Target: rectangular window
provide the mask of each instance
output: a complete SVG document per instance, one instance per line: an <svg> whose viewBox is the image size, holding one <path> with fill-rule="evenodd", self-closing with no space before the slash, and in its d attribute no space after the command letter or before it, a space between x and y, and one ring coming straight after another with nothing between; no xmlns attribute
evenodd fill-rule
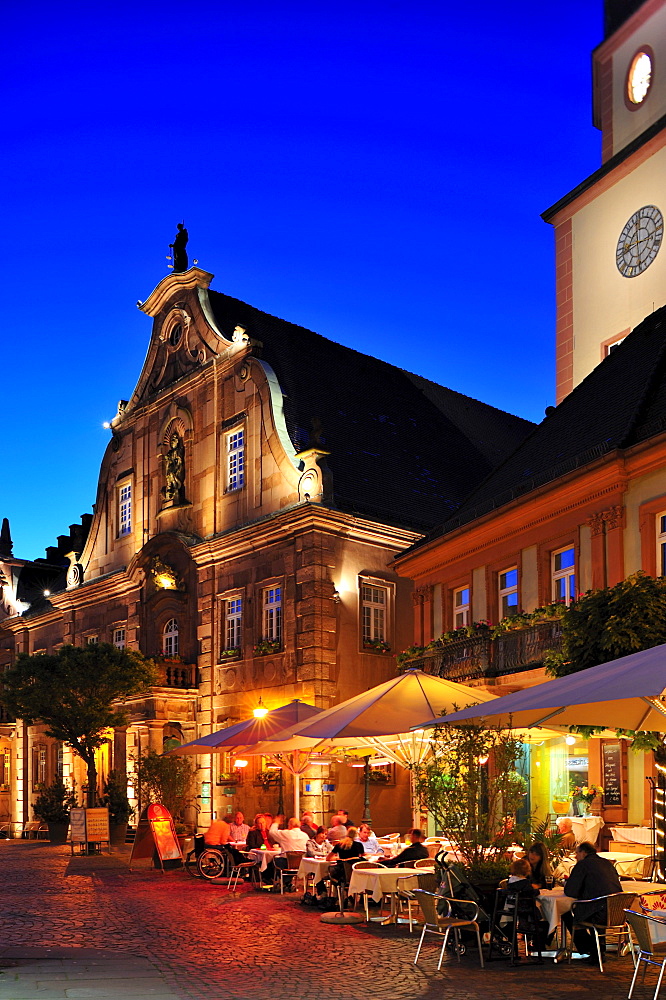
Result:
<svg viewBox="0 0 666 1000"><path fill-rule="evenodd" d="M552 553L552 586L553 600L564 602L568 606L576 596L575 555L574 546L569 547Z"/></svg>
<svg viewBox="0 0 666 1000"><path fill-rule="evenodd" d="M32 772L33 790L37 790L46 784L46 747L41 744L36 744L32 749Z"/></svg>
<svg viewBox="0 0 666 1000"><path fill-rule="evenodd" d="M363 583L361 592L362 614L362 637L364 643L386 642L387 633L386 623L387 590L382 587Z"/></svg>
<svg viewBox="0 0 666 1000"><path fill-rule="evenodd" d="M242 622L243 602L241 597L233 597L225 600L225 625L224 650L240 650L242 643Z"/></svg>
<svg viewBox="0 0 666 1000"><path fill-rule="evenodd" d="M118 492L118 518L119 528L118 535L123 536L129 534L131 530L132 504L132 486L131 482L126 482L119 487Z"/></svg>
<svg viewBox="0 0 666 1000"><path fill-rule="evenodd" d="M91 645L98 644L100 638L96 635L91 635L86 638L86 643L87 645Z"/></svg>
<svg viewBox="0 0 666 1000"><path fill-rule="evenodd" d="M0 752L0 785L7 788L10 784L10 770L11 752L10 748L5 747Z"/></svg>
<svg viewBox="0 0 666 1000"><path fill-rule="evenodd" d="M516 614L519 610L518 597L518 572L516 567L500 572L498 581L499 585L499 604L500 618L502 618Z"/></svg>
<svg viewBox="0 0 666 1000"><path fill-rule="evenodd" d="M263 639L275 642L281 642L282 634L282 610L281 587L272 587L263 591L263 619L262 623Z"/></svg>
<svg viewBox="0 0 666 1000"><path fill-rule="evenodd" d="M244 484L244 470L245 466L244 457L244 430L240 429L228 434L226 438L227 456L227 491L233 491L242 488Z"/></svg>
<svg viewBox="0 0 666 1000"><path fill-rule="evenodd" d="M120 649L124 649L126 644L126 629L123 627L118 627L113 630L113 644L116 648Z"/></svg>
<svg viewBox="0 0 666 1000"><path fill-rule="evenodd" d="M465 626L470 623L470 591L469 587L464 587L454 591L453 596L453 619L454 629Z"/></svg>
<svg viewBox="0 0 666 1000"><path fill-rule="evenodd" d="M666 576L666 512L662 512L656 516L657 550L656 570L658 576Z"/></svg>

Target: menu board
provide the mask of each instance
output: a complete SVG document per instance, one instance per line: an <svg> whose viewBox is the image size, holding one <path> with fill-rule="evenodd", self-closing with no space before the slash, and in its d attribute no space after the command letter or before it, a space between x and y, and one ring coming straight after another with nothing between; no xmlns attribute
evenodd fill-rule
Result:
<svg viewBox="0 0 666 1000"><path fill-rule="evenodd" d="M70 835L71 843L86 843L86 833L85 808L71 808L69 821L70 825Z"/></svg>
<svg viewBox="0 0 666 1000"><path fill-rule="evenodd" d="M88 842L108 842L110 834L109 831L109 812L108 808L97 807L85 809L86 838Z"/></svg>
<svg viewBox="0 0 666 1000"><path fill-rule="evenodd" d="M604 790L604 806L622 806L622 751L620 741L617 742L603 742L602 747L603 773L602 782Z"/></svg>

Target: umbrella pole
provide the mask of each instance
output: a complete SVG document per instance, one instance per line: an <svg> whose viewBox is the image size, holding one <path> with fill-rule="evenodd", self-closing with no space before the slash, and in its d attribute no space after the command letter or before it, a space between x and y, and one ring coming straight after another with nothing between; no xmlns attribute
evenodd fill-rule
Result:
<svg viewBox="0 0 666 1000"><path fill-rule="evenodd" d="M370 803L370 756L364 756L364 801L363 822L371 824Z"/></svg>
<svg viewBox="0 0 666 1000"><path fill-rule="evenodd" d="M293 767L294 789L294 816L298 819L300 819L300 774L298 771L299 759L297 750L293 755Z"/></svg>

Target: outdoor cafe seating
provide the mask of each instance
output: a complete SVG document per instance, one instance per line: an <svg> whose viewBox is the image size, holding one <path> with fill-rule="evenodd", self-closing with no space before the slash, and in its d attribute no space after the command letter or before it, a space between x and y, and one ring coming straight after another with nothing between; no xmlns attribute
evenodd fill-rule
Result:
<svg viewBox="0 0 666 1000"><path fill-rule="evenodd" d="M666 966L666 939L664 935L666 925L664 921L655 917L628 909L625 913L626 922L634 933L638 946L638 951L634 973L628 995L628 1000L631 1000L639 970L643 962L643 977L648 966L654 966L660 969L653 1000L657 1000Z"/></svg>
<svg viewBox="0 0 666 1000"><path fill-rule="evenodd" d="M454 948L458 962L464 946L460 936L461 929L466 928L475 932L478 951L481 968L485 968L478 920L479 910L476 904L466 900L456 900L420 889L415 889L414 892L424 916L424 923L413 964L417 964L426 933L442 936L442 944L437 969L440 970L451 930L454 936ZM443 900L446 910L444 914L438 912Z"/></svg>
<svg viewBox="0 0 666 1000"><path fill-rule="evenodd" d="M595 941L600 972L604 972L600 936L604 934L607 941L613 935L617 940L618 954L622 953L623 947L628 948L633 953L633 945L629 928L624 910L630 909L636 898L636 893L628 892L613 894L590 900L580 900L573 903L571 909L573 917L572 936L579 927L593 932ZM592 902L606 901L606 919L602 924L577 918L577 910L583 905L588 906ZM570 962L573 949L573 941L569 954Z"/></svg>

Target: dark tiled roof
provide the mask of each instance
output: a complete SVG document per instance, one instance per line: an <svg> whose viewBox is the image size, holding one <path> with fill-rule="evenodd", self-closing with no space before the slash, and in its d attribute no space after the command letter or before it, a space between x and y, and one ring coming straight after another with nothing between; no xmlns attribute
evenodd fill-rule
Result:
<svg viewBox="0 0 666 1000"><path fill-rule="evenodd" d="M322 421L324 449L328 450L336 507L374 519L423 531L431 528L457 507L501 459L508 455L535 425L342 345L301 327L272 316L223 293L208 292L219 328L229 338L237 324L263 343L261 357L274 369L283 392L287 428L297 450L307 446L312 418Z"/></svg>
<svg viewBox="0 0 666 1000"><path fill-rule="evenodd" d="M583 467L613 449L625 448L666 430L666 305L647 318L553 410L501 465L492 472L432 537L448 532L576 469Z"/></svg>

